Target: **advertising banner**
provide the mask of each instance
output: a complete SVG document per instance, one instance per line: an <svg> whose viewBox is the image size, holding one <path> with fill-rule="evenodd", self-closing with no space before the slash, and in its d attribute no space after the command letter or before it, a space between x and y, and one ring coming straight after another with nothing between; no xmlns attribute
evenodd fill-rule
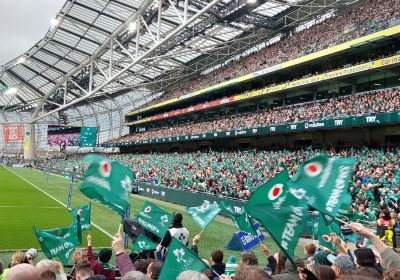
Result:
<svg viewBox="0 0 400 280"><path fill-rule="evenodd" d="M24 135L23 129L23 125L21 124L4 124L2 125L3 133L3 141L6 142L18 142L23 141Z"/></svg>

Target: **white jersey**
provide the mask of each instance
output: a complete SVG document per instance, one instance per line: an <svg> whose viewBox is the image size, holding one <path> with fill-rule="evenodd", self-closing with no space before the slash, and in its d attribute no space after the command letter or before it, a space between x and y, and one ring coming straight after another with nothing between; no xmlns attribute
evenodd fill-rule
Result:
<svg viewBox="0 0 400 280"><path fill-rule="evenodd" d="M188 244L189 240L189 231L184 227L180 228L170 228L169 231L171 235L171 237L173 237L177 239L182 242L185 246Z"/></svg>

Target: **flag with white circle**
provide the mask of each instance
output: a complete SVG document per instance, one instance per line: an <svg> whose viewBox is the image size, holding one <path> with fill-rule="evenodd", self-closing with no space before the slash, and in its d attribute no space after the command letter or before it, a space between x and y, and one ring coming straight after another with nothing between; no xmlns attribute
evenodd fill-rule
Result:
<svg viewBox="0 0 400 280"><path fill-rule="evenodd" d="M356 162L355 158L349 157L350 158L330 157L323 155L319 155L304 162L298 169L297 173L292 177L288 183L289 190L296 198L305 198L310 206L319 211L328 215L335 216L347 197L350 180L353 173L353 169Z"/></svg>
<svg viewBox="0 0 400 280"><path fill-rule="evenodd" d="M97 155L88 155L83 159L90 164L88 169L85 173L82 181L79 187L80 191L89 198L109 207L123 217L129 206L129 199L132 189L132 183L134 179L133 173L126 167L113 160L108 159Z"/></svg>
<svg viewBox="0 0 400 280"><path fill-rule="evenodd" d="M173 219L173 215L167 212L148 201L146 201L142 207L141 211L136 215L136 218L143 228L149 231L162 238L163 238L166 232L171 224Z"/></svg>

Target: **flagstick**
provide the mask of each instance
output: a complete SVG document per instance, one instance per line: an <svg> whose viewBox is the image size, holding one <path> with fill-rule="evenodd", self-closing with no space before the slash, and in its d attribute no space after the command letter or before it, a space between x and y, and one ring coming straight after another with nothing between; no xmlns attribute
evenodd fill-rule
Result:
<svg viewBox="0 0 400 280"><path fill-rule="evenodd" d="M336 217L333 217L334 219L346 225L350 224L350 223L340 219Z"/></svg>
<svg viewBox="0 0 400 280"><path fill-rule="evenodd" d="M330 224L328 224L328 228L331 234L333 232L331 228Z"/></svg>
<svg viewBox="0 0 400 280"><path fill-rule="evenodd" d="M204 228L198 233L198 235L202 235L200 234L206 229Z"/></svg>
<svg viewBox="0 0 400 280"><path fill-rule="evenodd" d="M218 274L215 270L210 267L212 266L209 266L210 270L214 272L218 277L219 278L222 276Z"/></svg>

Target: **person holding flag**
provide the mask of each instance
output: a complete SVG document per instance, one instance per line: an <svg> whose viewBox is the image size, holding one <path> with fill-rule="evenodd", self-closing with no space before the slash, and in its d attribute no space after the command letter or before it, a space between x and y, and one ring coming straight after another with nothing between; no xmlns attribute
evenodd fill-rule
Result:
<svg viewBox="0 0 400 280"><path fill-rule="evenodd" d="M90 232L87 237L87 257L91 264L92 269L95 275L104 275L107 279L108 280L115 280L115 272L111 265L109 262L112 256L112 250L108 248L104 248L100 249L98 256L98 261L96 258L93 254L92 247L92 238Z"/></svg>
<svg viewBox="0 0 400 280"><path fill-rule="evenodd" d="M135 271L135 269L131 260L129 256L124 250L124 241L122 235L118 233L114 235L112 242L112 250L114 251L116 258L116 263L119 269L120 273L122 277L127 273L130 271Z"/></svg>
<svg viewBox="0 0 400 280"><path fill-rule="evenodd" d="M219 276L225 273L226 265L223 261L224 255L222 251L220 250L214 250L211 254L210 262L211 264L211 276L208 278L211 280L218 280ZM193 238L193 243L191 247L191 251L196 255L198 255L198 242L199 244L201 238L200 233Z"/></svg>

